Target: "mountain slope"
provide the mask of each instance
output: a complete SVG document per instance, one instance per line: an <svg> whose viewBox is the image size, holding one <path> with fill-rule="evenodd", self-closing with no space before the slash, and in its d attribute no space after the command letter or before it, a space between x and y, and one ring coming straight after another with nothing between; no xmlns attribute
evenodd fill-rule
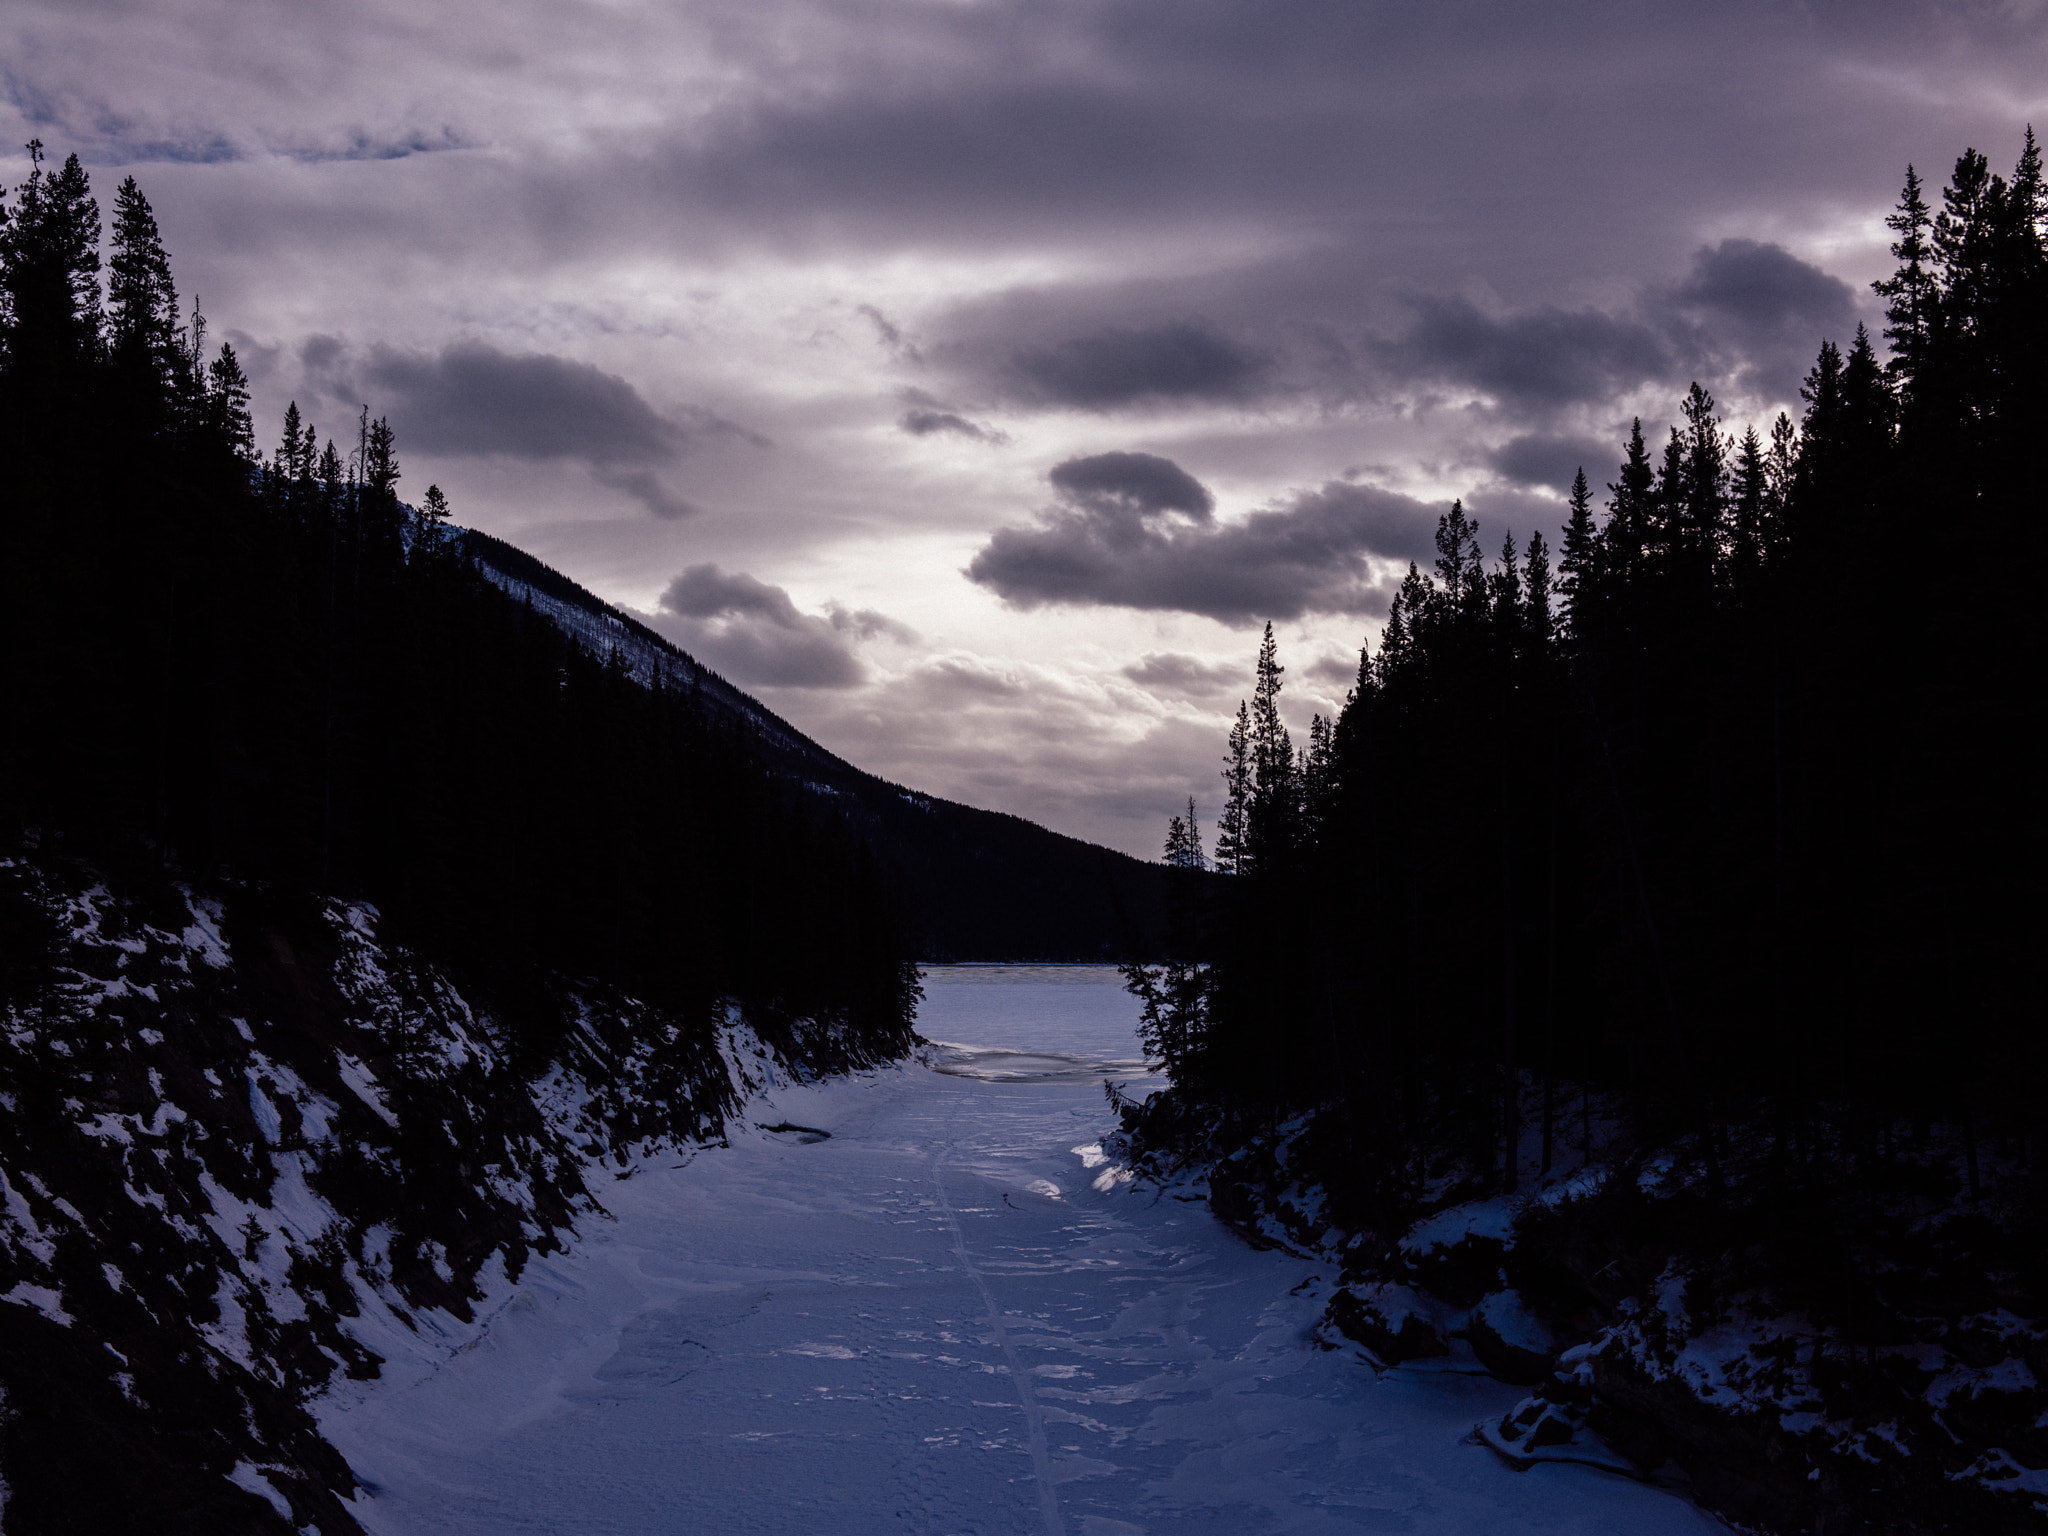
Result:
<svg viewBox="0 0 2048 1536"><path fill-rule="evenodd" d="M462 547L486 576L598 656L615 656L637 681L693 687L709 711L748 725L773 772L830 801L851 826L868 839L905 898L926 958L937 960L1100 960L1158 951L1164 895L1162 868L1046 829L1024 819L923 795L865 772L825 749L672 643L530 555L490 535L471 530L461 534Z"/></svg>

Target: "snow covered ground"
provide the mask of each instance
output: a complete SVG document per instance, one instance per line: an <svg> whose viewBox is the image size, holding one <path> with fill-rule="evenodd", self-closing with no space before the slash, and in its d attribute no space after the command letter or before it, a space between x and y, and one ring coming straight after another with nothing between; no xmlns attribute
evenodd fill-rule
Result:
<svg viewBox="0 0 2048 1536"><path fill-rule="evenodd" d="M345 1384L322 1405L321 1426L373 1491L354 1508L377 1536L441 1533L1018 1533L1117 1536L1170 1532L1689 1533L1722 1529L1678 1497L1580 1467L1542 1466L1519 1474L1467 1440L1476 1421L1509 1408L1521 1391L1477 1377L1372 1373L1309 1337L1333 1277L1309 1261L1249 1248L1198 1204L1118 1176L1096 1145L1114 1124L1098 1084L1137 1076L1134 1008L1109 969L973 967L931 971L919 1029L939 1045L922 1061L811 1087L774 1087L752 1104L728 1146L659 1160L600 1192L616 1222L591 1222L571 1253L532 1263L469 1345L439 1363L396 1363L381 1382Z"/></svg>

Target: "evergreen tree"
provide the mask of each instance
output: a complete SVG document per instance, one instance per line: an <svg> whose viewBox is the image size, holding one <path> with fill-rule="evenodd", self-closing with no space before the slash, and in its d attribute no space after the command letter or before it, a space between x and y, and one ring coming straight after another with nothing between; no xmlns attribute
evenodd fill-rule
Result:
<svg viewBox="0 0 2048 1536"><path fill-rule="evenodd" d="M32 167L29 179L19 187L9 218L0 228L0 297L4 297L7 360L17 392L37 416L45 414L52 390L75 389L98 352L100 325L99 212L87 176L74 153L55 174L44 170L42 141L33 139L28 146Z"/></svg>
<svg viewBox="0 0 2048 1536"><path fill-rule="evenodd" d="M1765 463L1765 489L1760 541L1766 561L1774 559L1782 546L1786 530L1786 515L1794 483L1798 456L1798 433L1788 414L1781 411L1773 423L1770 446Z"/></svg>
<svg viewBox="0 0 2048 1536"><path fill-rule="evenodd" d="M1255 685L1250 714L1251 786L1246 812L1246 841L1251 867L1263 870L1284 862L1292 846L1299 807L1293 744L1278 709L1285 669L1278 663L1276 641L1270 621L1265 628L1256 664Z"/></svg>
<svg viewBox="0 0 2048 1536"><path fill-rule="evenodd" d="M1449 512L1440 519L1435 538L1437 553L1435 572L1447 601L1454 610L1468 608L1475 602L1485 603L1484 558L1478 542L1477 525L1467 515L1460 500L1455 500Z"/></svg>
<svg viewBox="0 0 2048 1536"><path fill-rule="evenodd" d="M296 401L292 400L288 405L283 422L283 432L274 462L277 474L288 486L296 484L311 474L311 428L304 425Z"/></svg>
<svg viewBox="0 0 2048 1536"><path fill-rule="evenodd" d="M231 345L223 343L219 353L207 369L207 421L216 442L239 460L251 461L255 455L249 384Z"/></svg>
<svg viewBox="0 0 2048 1536"><path fill-rule="evenodd" d="M324 497L331 502L337 499L344 486L345 470L335 442L330 438L311 472L313 479L319 486ZM309 426L304 443L305 452L310 461L314 436Z"/></svg>
<svg viewBox="0 0 2048 1536"><path fill-rule="evenodd" d="M1565 603L1566 625L1575 645L1589 643L1594 627L1593 617L1599 590L1599 532L1592 519L1591 492L1582 466L1576 472L1569 496L1567 519L1563 530L1558 587Z"/></svg>
<svg viewBox="0 0 2048 1536"><path fill-rule="evenodd" d="M1690 498L1687 441L1675 425L1669 431L1650 503L1652 511L1649 535L1645 542L1646 558L1650 569L1663 583L1676 583L1688 566L1687 509Z"/></svg>
<svg viewBox="0 0 2048 1536"><path fill-rule="evenodd" d="M1707 592L1726 553L1729 479L1726 442L1722 436L1712 395L1695 380L1680 407L1685 421L1682 508L1678 521L1676 544L1684 581L1691 590Z"/></svg>
<svg viewBox="0 0 2048 1536"><path fill-rule="evenodd" d="M1648 455L1639 417L1633 422L1618 480L1608 485L1610 517L1603 531L1605 564L1619 590L1632 590L1642 571L1654 516L1655 474Z"/></svg>
<svg viewBox="0 0 2048 1536"><path fill-rule="evenodd" d="M1769 467L1761 441L1753 425L1746 428L1737 451L1731 500L1730 585L1737 602L1753 598L1763 565L1766 536L1767 505L1771 494Z"/></svg>
<svg viewBox="0 0 2048 1536"><path fill-rule="evenodd" d="M1849 436L1842 378L1842 360L1838 347L1830 340L1823 342L1816 361L1801 386L1801 397L1807 406L1800 427L1800 450L1795 467L1794 493L1805 491L1802 503L1812 505L1818 500L1813 488L1831 483L1842 462L1844 444Z"/></svg>
<svg viewBox="0 0 2048 1536"><path fill-rule="evenodd" d="M1216 867L1230 874L1245 874L1251 867L1250 830L1249 825L1254 775L1251 748L1251 727L1247 705L1242 700L1227 739L1225 765L1222 772L1225 788L1224 805L1217 822Z"/></svg>
<svg viewBox="0 0 2048 1536"><path fill-rule="evenodd" d="M374 497L384 501L395 500L395 487L401 475L395 452L395 438L387 419L380 417L369 423L365 440L363 476L363 484Z"/></svg>
<svg viewBox="0 0 2048 1536"><path fill-rule="evenodd" d="M1547 662L1553 644L1555 629L1553 606L1554 587L1547 543L1540 530L1532 533L1525 553L1522 586L1524 597L1524 614L1522 629L1527 658L1540 663ZM1574 496L1587 496L1582 472L1576 479Z"/></svg>
<svg viewBox="0 0 2048 1536"><path fill-rule="evenodd" d="M1907 389L1924 366L1933 321L1937 289L1932 240L1933 219L1915 168L1909 163L1898 207L1885 221L1897 237L1890 247L1891 255L1900 264L1891 278L1874 281L1873 289L1887 300L1885 337L1894 353L1888 366L1901 389Z"/></svg>
<svg viewBox="0 0 2048 1536"><path fill-rule="evenodd" d="M1207 868L1193 798L1189 799L1185 814L1171 817L1163 854L1168 873L1167 953L1163 962L1152 966L1131 962L1120 967L1127 987L1141 1002L1140 1036L1148 1056L1162 1064L1174 1082L1193 1085L1201 1079L1208 1024L1210 970L1203 956L1206 940L1201 919L1202 899L1199 882Z"/></svg>
<svg viewBox="0 0 2048 1536"><path fill-rule="evenodd" d="M117 188L108 267L107 339L110 362L129 393L131 407L143 411L146 420L158 425L167 412L185 360L181 344L179 312L170 264L153 212L131 174Z"/></svg>

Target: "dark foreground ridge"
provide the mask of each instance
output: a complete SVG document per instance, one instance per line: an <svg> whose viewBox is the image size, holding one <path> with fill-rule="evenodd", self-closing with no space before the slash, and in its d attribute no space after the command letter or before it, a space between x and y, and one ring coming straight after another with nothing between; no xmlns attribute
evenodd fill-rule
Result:
<svg viewBox="0 0 2048 1536"><path fill-rule="evenodd" d="M0 1270L0 1474L8 1532L357 1532L345 1503L360 1491L346 1463L321 1438L305 1404L338 1377L375 1378L394 1360L433 1360L457 1346L479 1319L474 1309L604 1211L604 1188L643 1164L721 1137L728 1117L767 1072L803 1077L870 1064L906 1049L910 1034L786 1016L755 1027L737 1005L709 1013L652 1003L596 981L559 979L525 1007L560 1024L544 1058L492 1003L416 952L391 941L368 903L291 896L228 879L202 890L145 867L115 879L34 839L0 859L0 930L7 1037L0 1044Z"/></svg>

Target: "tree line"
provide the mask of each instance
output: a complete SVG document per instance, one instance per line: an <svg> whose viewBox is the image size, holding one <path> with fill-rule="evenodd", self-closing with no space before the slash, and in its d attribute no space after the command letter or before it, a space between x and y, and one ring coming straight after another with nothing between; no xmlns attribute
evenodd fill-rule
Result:
<svg viewBox="0 0 2048 1536"><path fill-rule="evenodd" d="M1284 679L1270 626L1226 750L1212 877L1190 805L1166 844L1180 883L1174 950L1164 965L1128 967L1150 1044L1187 1095L1233 1113L1336 1104L1361 1178L1389 1211L1408 1208L1447 1161L1512 1190L1522 1148L1548 1170L1577 1103L1561 1084L1617 1095L1641 1140L1688 1137L1712 1175L1733 1127L1758 1128L1786 1156L1849 1155L1940 1120L1960 1129L1974 1186L1981 1135L2041 1157L2042 990L2032 974L2041 846L2039 541L2048 344L2048 203L2032 129L2010 178L1966 151L1934 209L1912 168L1895 213L1883 337L1825 341L1802 389L1803 417L1733 434L1695 383L1660 448L1635 422L1603 498L1579 472L1554 549L1541 532L1489 549L1461 504L1439 520L1433 572L1410 568L1342 711L1296 750L1277 709ZM1543 1085L1532 1125L1522 1084Z"/></svg>
<svg viewBox="0 0 2048 1536"><path fill-rule="evenodd" d="M230 345L210 349L197 305L183 315L153 210L131 176L120 183L103 255L100 211L76 155L53 168L34 142L28 178L0 203L0 820L46 849L60 842L96 858L374 900L394 933L468 974L540 1064L565 1026L548 978L569 974L710 1016L722 999L737 998L763 1023L797 1015L839 1021L894 1041L907 1036L916 987L894 894L867 848L834 816L771 774L749 732L672 678L637 684L618 657L593 654L487 580L447 528L448 499L431 486L416 510L398 500L400 465L390 424L360 408L340 449L291 406L275 453L255 450L246 374Z"/></svg>

